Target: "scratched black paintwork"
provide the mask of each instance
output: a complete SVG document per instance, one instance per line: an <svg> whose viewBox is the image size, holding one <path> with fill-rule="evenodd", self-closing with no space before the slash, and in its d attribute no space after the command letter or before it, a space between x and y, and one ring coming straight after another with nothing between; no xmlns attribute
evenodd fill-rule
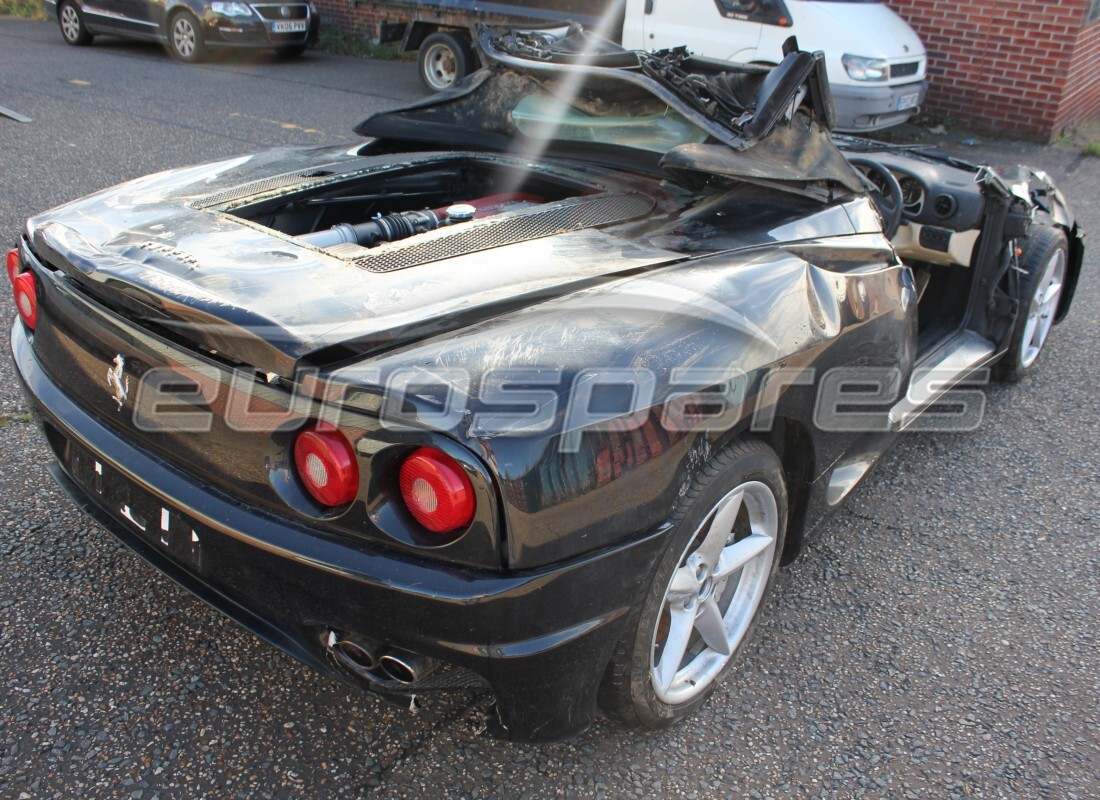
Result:
<svg viewBox="0 0 1100 800"><path fill-rule="evenodd" d="M756 407L771 409L775 424L756 433L782 454L792 506L788 556L830 507L828 478L838 462L879 458L895 437L825 433L812 423L817 382L834 366L893 367L905 378L918 358L913 273L899 262L866 195L848 190L813 195L733 182L714 187L669 184L649 161L630 172L613 169L590 153L570 163L548 158L535 167L545 177L600 191L642 191L656 200L653 215L616 226L570 232L379 275L238 216L251 203L404 171L422 163L460 160L511 170L518 161L505 153L388 152L376 142L365 149L286 149L150 176L56 209L29 221L21 252L39 285L39 324L33 335L17 322L11 333L16 366L59 461L58 478L82 506L143 557L259 635L324 672L350 680L323 650L326 630L415 651L481 674L497 695L501 735L524 740L559 738L581 730L595 715L595 690L609 655L667 540L668 518L693 479L724 444L746 434ZM474 524L462 535L434 541L415 525L396 498L393 473L402 456L424 443L446 450L464 466L480 499ZM125 474L134 491L193 519L207 542L201 569L178 562L127 526L110 503L75 482L67 459L81 446ZM359 498L343 510L320 509L305 495L286 456L299 424L336 411L358 454L363 479ZM198 389L187 410L213 412L213 434L145 431L117 407L103 380L115 354L123 355L135 383L148 369L167 366ZM548 428L513 436L476 428L483 384L496 371L517 368L552 371L555 414ZM578 376L591 368L647 371L654 393L629 425L613 406L585 430L570 430L564 416ZM662 407L674 391L707 391L724 378L679 385L673 379L682 366L740 379L746 391L723 424L704 430L677 430L661 423ZM379 419L381 386L402 370L423 377L401 429ZM225 424L245 382L256 405L283 418L249 432ZM815 381L769 395L767 381L780 370L813 371ZM430 422L447 392L467 410L446 426ZM1079 241L1063 199L1049 185L1050 215ZM455 383L450 369L461 369L469 382Z"/></svg>
<svg viewBox="0 0 1100 800"><path fill-rule="evenodd" d="M477 296L457 294L443 313L462 306L464 327L449 325L434 337L331 372L331 381L356 387L376 385L398 370L461 367L470 374L475 395L464 404L476 413L476 392L486 371L518 367L560 368L560 417L576 374L587 367L650 366L665 383L676 366L744 369L757 383L770 366L836 342L855 323L864 329L859 347L868 363L904 365L913 359L910 324L896 309L905 299L902 275L863 198L830 205L773 192L734 190L682 213L655 214L631 243L638 253L660 252L671 266L615 277L636 262L611 263L570 276L551 270L536 301L508 313L473 314ZM222 297L234 293L221 314L241 321L245 301L269 320L318 315L344 338L359 338L382 313L363 319L339 319L377 291L378 277L220 215L179 207L209 193L179 188L178 172L166 176L170 201L140 203L144 186L129 187L95 201L113 209L111 215L71 206L32 221L32 238L41 254L55 253L51 225L75 226L83 216L82 235L105 239L121 257L91 265L108 272L107 281L136 280L122 258L134 255L160 271L167 258L131 247L171 221L171 241L200 261L198 270L173 262L170 270L189 282L171 299L174 309L188 300L183 292L216 284ZM601 496L621 490L622 482L613 481L585 501L599 510L572 533L559 521L549 521L559 506L573 504L593 481L594 460L572 486L561 485L557 496L540 495L520 510L505 501L507 567L535 567L620 542L661 522L694 464L712 444L697 435L676 442L651 469L664 476L664 486L647 497L609 504ZM94 317L93 306L62 279L47 279L38 349L48 369L86 387L77 396L117 426L130 419L113 413L111 398L96 391L101 365L123 351L133 369L180 361L157 350L154 336L139 344L132 334L108 333L117 323ZM148 448L186 464L193 473L276 513L286 513L288 504L307 518L317 516L310 505L287 488L286 474L264 465L286 463L287 434L260 438L226 428L222 414L214 414L215 435L149 433L127 425L127 434ZM554 439L502 437L483 440L461 429L446 432L482 456L501 480L505 496L526 478L513 465L530 461L519 452L556 452ZM373 524L366 499L327 524L336 529L417 547L422 541L375 508ZM249 270L255 277L228 285L222 278L241 268L235 252L255 253L255 236L267 236L263 251L298 252L292 292L281 276L295 267ZM192 354L187 374L205 385L208 408L229 394L230 373L215 362ZM469 534L446 549L449 559L495 565L497 534L486 525L486 536ZM622 297L664 297L672 290L684 298L667 307L621 308ZM350 425L408 445L430 442L430 437L393 436L368 419ZM857 319L849 298L858 296L856 282L864 284L875 320ZM424 269L396 272L402 298L423 285ZM512 285L533 286L529 271L482 283L486 293ZM505 263L523 263L523 251L546 243L498 248L490 257ZM218 262L194 242L212 231L223 234ZM776 244L799 240L805 249L837 236L842 242L820 243L808 259ZM834 262L846 270L870 266L873 271L854 278L821 266ZM263 387L279 408L290 403L286 389ZM654 479L631 477L647 464L639 459L626 478L653 488ZM242 361L250 354L238 340L223 338ZM670 388L662 383L653 400L659 407ZM874 344L863 341L873 327L881 328ZM719 224L724 217L741 221L733 230ZM834 347L825 362L845 363ZM135 227L127 206L142 216L143 224ZM244 362L265 371L276 362ZM763 342L751 330L765 331L775 341ZM528 477L539 486L549 481L537 473ZM321 152L324 162L337 165L332 152ZM75 261L70 241L65 261ZM376 529L389 521L389 534ZM668 196L654 183L653 194Z"/></svg>

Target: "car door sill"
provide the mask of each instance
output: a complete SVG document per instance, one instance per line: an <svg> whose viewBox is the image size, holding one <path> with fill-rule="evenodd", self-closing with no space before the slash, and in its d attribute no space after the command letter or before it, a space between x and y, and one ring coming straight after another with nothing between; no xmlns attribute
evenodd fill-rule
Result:
<svg viewBox="0 0 1100 800"><path fill-rule="evenodd" d="M971 330L963 330L919 363L913 371L905 397L889 410L889 422L896 431L904 430L917 417L951 389L978 369L988 363L996 351L994 343Z"/></svg>

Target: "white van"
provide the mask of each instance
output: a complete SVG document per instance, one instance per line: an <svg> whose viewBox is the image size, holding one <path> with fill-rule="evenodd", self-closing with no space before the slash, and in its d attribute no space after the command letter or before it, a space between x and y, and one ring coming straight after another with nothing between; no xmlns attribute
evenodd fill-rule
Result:
<svg viewBox="0 0 1100 800"><path fill-rule="evenodd" d="M854 132L875 130L902 123L916 112L927 94L926 49L912 28L881 0L628 0L622 35L622 45L632 49L656 49L684 45L697 54L724 60L776 64L782 60L782 44L789 36L796 35L800 49L824 52L837 116L836 130Z"/></svg>
<svg viewBox="0 0 1100 800"><path fill-rule="evenodd" d="M495 0L353 0L358 7L385 12L387 18L402 20L380 25L380 40L401 40L406 51L420 50L418 64L424 85L437 92L448 88L479 65L469 34L480 23L505 24L578 22L629 49L652 50L686 45L693 53L717 59L776 65L782 60L782 43L793 35L802 50L824 52L838 120L837 129L851 132L870 131L901 123L916 113L927 92L925 48L915 33L883 0ZM323 11L329 3L344 3L349 0L317 0Z"/></svg>

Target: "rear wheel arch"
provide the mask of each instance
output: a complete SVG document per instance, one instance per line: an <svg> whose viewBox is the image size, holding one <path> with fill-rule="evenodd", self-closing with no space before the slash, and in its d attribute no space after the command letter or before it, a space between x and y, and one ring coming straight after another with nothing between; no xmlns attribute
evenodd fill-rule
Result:
<svg viewBox="0 0 1100 800"><path fill-rule="evenodd" d="M429 36L439 31L444 28L439 24L434 22L420 21L414 21L409 24L404 38L402 42L402 52L414 52L418 50L422 42Z"/></svg>
<svg viewBox="0 0 1100 800"><path fill-rule="evenodd" d="M780 460L787 486L788 504L787 526L784 547L781 557L783 564L788 564L798 556L803 546L812 482L814 478L816 462L814 440L808 425L790 417L776 416L767 431L751 431L749 419L715 437L711 448L712 452L720 452L737 440L749 438L759 440L773 450Z"/></svg>
<svg viewBox="0 0 1100 800"><path fill-rule="evenodd" d="M813 439L807 426L791 418L777 417L769 431L754 434L772 449L780 459L787 485L788 509L786 533L781 563L786 564L794 560L800 552L803 544L812 481L814 476L815 456Z"/></svg>

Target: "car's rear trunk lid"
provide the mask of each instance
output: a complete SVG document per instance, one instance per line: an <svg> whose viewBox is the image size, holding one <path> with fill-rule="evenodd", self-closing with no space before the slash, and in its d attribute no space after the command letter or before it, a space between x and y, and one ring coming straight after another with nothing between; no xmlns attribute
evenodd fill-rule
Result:
<svg viewBox="0 0 1100 800"><path fill-rule="evenodd" d="M223 215L178 207L168 221L163 218L101 236L86 237L75 214L55 215L34 226L32 247L48 265L63 272L97 300L118 310L130 319L209 355L289 379L302 364L319 365L316 360L370 353L465 325L509 308L532 303L681 256L670 251L634 244L610 231L588 228L482 249L390 272L375 272Z"/></svg>

